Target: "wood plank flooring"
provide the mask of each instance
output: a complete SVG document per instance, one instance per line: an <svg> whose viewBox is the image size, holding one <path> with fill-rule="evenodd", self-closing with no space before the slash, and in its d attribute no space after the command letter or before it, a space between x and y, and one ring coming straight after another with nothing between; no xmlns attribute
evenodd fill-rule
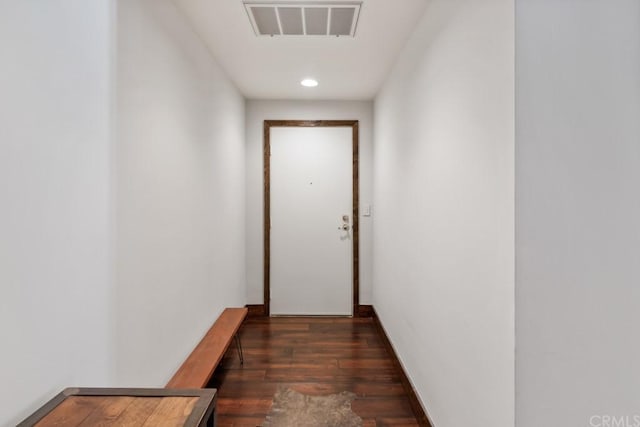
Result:
<svg viewBox="0 0 640 427"><path fill-rule="evenodd" d="M368 318L249 318L240 331L244 352L244 366L240 365L236 349L230 347L208 386L218 389L217 413L219 427L255 427L261 425L270 409L273 397L279 387L289 387L299 392L311 395L331 394L346 391L354 392L358 397L352 402L352 410L363 419L365 427L382 426L408 427L419 426L391 359L385 348L372 319Z"/></svg>

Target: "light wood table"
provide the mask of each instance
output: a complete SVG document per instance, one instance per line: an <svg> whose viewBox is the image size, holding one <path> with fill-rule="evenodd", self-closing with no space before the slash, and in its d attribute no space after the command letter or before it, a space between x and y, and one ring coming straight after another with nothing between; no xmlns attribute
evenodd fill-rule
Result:
<svg viewBox="0 0 640 427"><path fill-rule="evenodd" d="M17 427L47 427L51 426L66 427L104 426L151 427L215 427L215 417L216 389L151 389L129 388L67 388L21 423Z"/></svg>

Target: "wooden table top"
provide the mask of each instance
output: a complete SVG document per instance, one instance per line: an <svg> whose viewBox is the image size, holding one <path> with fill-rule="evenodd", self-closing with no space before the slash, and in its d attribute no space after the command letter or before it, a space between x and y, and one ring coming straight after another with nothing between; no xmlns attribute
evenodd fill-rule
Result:
<svg viewBox="0 0 640 427"><path fill-rule="evenodd" d="M194 427L205 426L213 412L215 404L215 389L182 390L170 389L94 389L70 388L65 390L21 423L19 427L35 426L40 427L58 426L59 427L110 426L145 427L149 426L168 427Z"/></svg>

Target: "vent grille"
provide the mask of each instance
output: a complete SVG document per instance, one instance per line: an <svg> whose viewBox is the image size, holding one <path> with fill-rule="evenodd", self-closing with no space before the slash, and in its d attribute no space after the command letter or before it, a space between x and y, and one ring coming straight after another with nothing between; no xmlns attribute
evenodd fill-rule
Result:
<svg viewBox="0 0 640 427"><path fill-rule="evenodd" d="M281 2L243 1L256 36L332 36L336 37L345 36L354 37L362 2L303 2L291 3Z"/></svg>

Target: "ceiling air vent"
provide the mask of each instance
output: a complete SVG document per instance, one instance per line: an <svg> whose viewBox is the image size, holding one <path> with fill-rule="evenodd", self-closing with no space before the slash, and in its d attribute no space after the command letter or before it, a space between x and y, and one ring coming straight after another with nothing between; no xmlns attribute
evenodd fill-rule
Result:
<svg viewBox="0 0 640 427"><path fill-rule="evenodd" d="M253 1L247 0L244 4L256 36L347 36L354 37L362 1L345 2L330 1L318 2L273 2Z"/></svg>

